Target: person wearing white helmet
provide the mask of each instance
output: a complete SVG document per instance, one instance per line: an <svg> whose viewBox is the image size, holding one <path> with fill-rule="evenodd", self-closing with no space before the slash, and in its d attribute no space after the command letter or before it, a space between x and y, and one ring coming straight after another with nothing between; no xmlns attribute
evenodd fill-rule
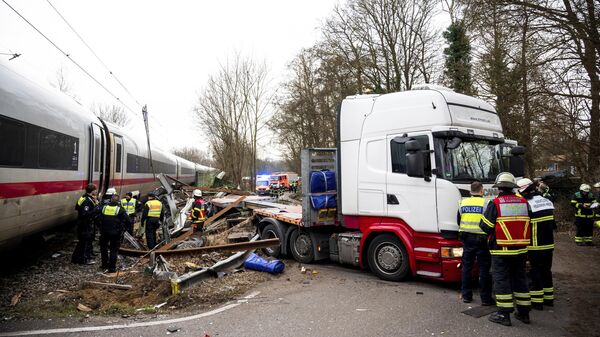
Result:
<svg viewBox="0 0 600 337"><path fill-rule="evenodd" d="M198 189L195 189L192 194L194 199L193 205L192 206L192 210L190 215L194 231L198 231L202 232L204 223L206 219L205 201L202 197L202 191Z"/></svg>
<svg viewBox="0 0 600 337"><path fill-rule="evenodd" d="M113 187L109 188L108 188L104 194L101 201L101 206L109 204L113 195L117 194L116 189Z"/></svg>
<svg viewBox="0 0 600 337"><path fill-rule="evenodd" d="M594 195L591 191L591 187L587 184L581 184L578 192L574 194L571 200L571 204L575 210L575 220L576 230L575 241L578 246L592 246L594 214L594 208L591 207L597 202Z"/></svg>
<svg viewBox="0 0 600 337"><path fill-rule="evenodd" d="M520 194L527 200L531 211L530 215L531 221L530 225L532 233L531 243L528 248L528 256L530 263L530 291L532 306L533 309L542 310L544 305L553 306L554 296L551 267L552 263L554 244L554 231L556 227L554 216L554 205L550 200L540 195L535 183L525 177L517 182Z"/></svg>
<svg viewBox="0 0 600 337"><path fill-rule="evenodd" d="M494 187L499 188L499 195L488 204L479 226L488 236L488 243L492 260L492 276L495 290L497 311L488 317L490 321L507 326L511 325L510 313L514 312L515 302L517 309L514 317L526 324L530 323L529 313L531 306L531 299L527 282L526 269L527 247L530 242L529 224L530 220L528 202L523 198L515 195L513 189L518 188L513 175L507 172L501 172L496 178Z"/></svg>

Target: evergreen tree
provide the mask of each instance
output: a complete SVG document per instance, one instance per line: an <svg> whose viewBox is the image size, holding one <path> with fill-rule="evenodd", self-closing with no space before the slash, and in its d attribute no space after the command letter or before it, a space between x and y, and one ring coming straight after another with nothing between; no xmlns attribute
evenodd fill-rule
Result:
<svg viewBox="0 0 600 337"><path fill-rule="evenodd" d="M474 94L471 75L471 47L469 39L466 34L466 30L463 21L456 21L449 26L445 32L443 32L443 36L446 40L449 46L444 49L445 61L445 66L444 75L450 83L451 88L457 92L468 94Z"/></svg>

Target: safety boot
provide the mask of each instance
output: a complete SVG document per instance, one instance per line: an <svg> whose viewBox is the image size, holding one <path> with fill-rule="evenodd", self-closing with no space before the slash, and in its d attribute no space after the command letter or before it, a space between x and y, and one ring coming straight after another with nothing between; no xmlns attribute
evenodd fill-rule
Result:
<svg viewBox="0 0 600 337"><path fill-rule="evenodd" d="M531 308L535 310L539 310L542 311L543 309L543 304L541 303L532 303L531 306Z"/></svg>
<svg viewBox="0 0 600 337"><path fill-rule="evenodd" d="M516 319L517 319L526 324L530 324L529 312L521 312L517 311L514 315Z"/></svg>
<svg viewBox="0 0 600 337"><path fill-rule="evenodd" d="M507 326L512 326L511 322L510 315L507 313L496 312L491 314L488 318L489 321Z"/></svg>

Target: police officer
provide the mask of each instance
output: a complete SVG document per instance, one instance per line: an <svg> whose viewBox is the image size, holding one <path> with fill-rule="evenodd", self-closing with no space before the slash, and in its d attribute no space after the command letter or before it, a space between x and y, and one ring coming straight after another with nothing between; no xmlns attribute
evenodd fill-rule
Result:
<svg viewBox="0 0 600 337"><path fill-rule="evenodd" d="M479 227L489 235L488 243L492 260L492 273L496 296L496 304L499 310L488 317L490 321L507 326L511 325L510 313L514 311L514 301L517 307L515 318L527 324L530 323L529 313L531 305L531 301L527 283L526 268L527 247L530 241L528 203L524 198L516 196L512 189L517 188L514 177L511 173L503 172L496 177L495 185L499 190L499 195L488 204Z"/></svg>
<svg viewBox="0 0 600 337"><path fill-rule="evenodd" d="M578 246L592 246L594 213L594 209L590 207L596 202L595 197L591 192L591 187L587 184L582 184L579 189L579 191L575 193L571 200L571 204L575 209L575 216L576 232L575 241Z"/></svg>
<svg viewBox="0 0 600 337"><path fill-rule="evenodd" d="M154 193L150 192L148 195L148 200L145 204L142 211L142 216L141 220L142 226L145 226L146 241L149 249L153 249L156 245L156 230L160 227L160 222L164 216L164 210L161 203L158 199L157 201Z"/></svg>
<svg viewBox="0 0 600 337"><path fill-rule="evenodd" d="M554 245L554 231L556 227L554 216L554 205L550 200L539 195L534 182L527 178L518 180L517 184L520 192L527 201L530 209L531 227L531 242L528 248L528 256L530 263L530 291L532 308L538 310L543 310L543 305L553 306L554 298L552 275L551 271Z"/></svg>
<svg viewBox="0 0 600 337"><path fill-rule="evenodd" d="M192 225L196 231L202 232L204 223L206 219L205 201L202 197L202 193L199 189L195 189L193 192L194 204L193 202L191 214Z"/></svg>
<svg viewBox="0 0 600 337"><path fill-rule="evenodd" d="M482 215L487 203L483 196L483 186L481 182L476 181L471 184L471 197L465 198L461 201L459 212L460 213L459 226L459 236L463 244L462 267L462 284L461 289L463 302L468 303L472 302L473 295L471 287L472 283L471 276L474 263L477 259L479 270L480 296L482 305L489 306L493 304L492 293L492 281L490 273L491 258L487 244L487 237L486 233L482 231L479 225L481 221Z"/></svg>
<svg viewBox="0 0 600 337"><path fill-rule="evenodd" d="M113 194L110 201L107 205L102 206L100 226L100 247L102 263L101 268L104 270L108 269L108 272L116 272L116 267L117 257L122 235L124 230L129 227L131 221L125 210L119 204L119 197L117 194Z"/></svg>
<svg viewBox="0 0 600 337"><path fill-rule="evenodd" d="M125 229L129 234L133 235L133 225L136 219L136 212L139 208L139 204L140 202L136 199L131 196L133 196L132 192L127 192L126 197L121 200L121 205L128 215L131 221L130 225Z"/></svg>
<svg viewBox="0 0 600 337"><path fill-rule="evenodd" d="M94 221L98 213L97 204L97 187L93 184L88 184L85 189L86 193L78 199L75 208L78 213L77 229L78 241L72 256L72 263L79 264L93 264L94 262L91 258L91 244L94 233Z"/></svg>

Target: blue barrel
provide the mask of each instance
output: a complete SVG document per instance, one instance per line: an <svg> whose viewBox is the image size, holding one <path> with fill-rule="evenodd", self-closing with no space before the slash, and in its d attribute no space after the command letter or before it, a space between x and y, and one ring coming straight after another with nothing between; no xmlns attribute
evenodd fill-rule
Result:
<svg viewBox="0 0 600 337"><path fill-rule="evenodd" d="M273 274L277 274L283 272L285 265L281 260L275 260L269 261L259 256L254 253L251 253L244 263L244 267L247 269L268 272Z"/></svg>

